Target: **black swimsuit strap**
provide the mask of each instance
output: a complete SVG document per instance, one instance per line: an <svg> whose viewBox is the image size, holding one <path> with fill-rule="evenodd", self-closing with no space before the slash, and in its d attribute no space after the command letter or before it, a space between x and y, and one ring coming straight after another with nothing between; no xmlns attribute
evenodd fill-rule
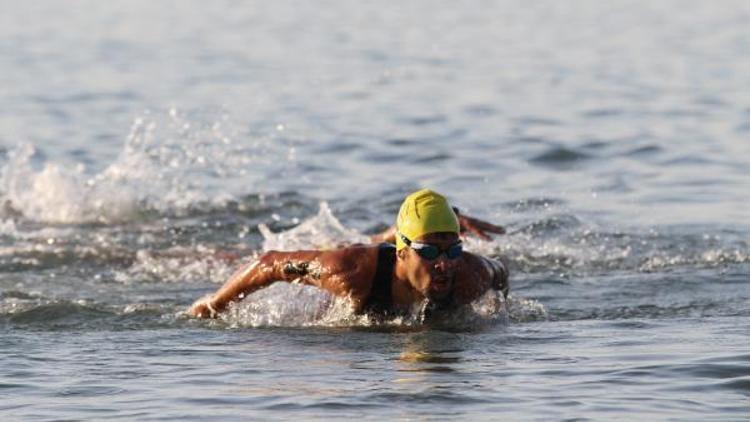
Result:
<svg viewBox="0 0 750 422"><path fill-rule="evenodd" d="M378 247L378 259L376 272L372 284L372 289L365 308L367 312L385 313L391 310L392 304L392 294L391 290L394 267L396 260L396 248L393 244L385 243L381 243Z"/></svg>

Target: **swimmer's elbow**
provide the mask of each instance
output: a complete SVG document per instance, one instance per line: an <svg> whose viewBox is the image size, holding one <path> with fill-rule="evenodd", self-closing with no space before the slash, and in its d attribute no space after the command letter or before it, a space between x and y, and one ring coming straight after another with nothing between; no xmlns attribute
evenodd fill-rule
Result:
<svg viewBox="0 0 750 422"><path fill-rule="evenodd" d="M227 283L227 286L232 286L231 291L240 290L244 293L248 290L254 290L266 284L276 276L276 270L278 261L277 256L278 252L274 251L270 251L263 254L256 259L240 268L230 279Z"/></svg>

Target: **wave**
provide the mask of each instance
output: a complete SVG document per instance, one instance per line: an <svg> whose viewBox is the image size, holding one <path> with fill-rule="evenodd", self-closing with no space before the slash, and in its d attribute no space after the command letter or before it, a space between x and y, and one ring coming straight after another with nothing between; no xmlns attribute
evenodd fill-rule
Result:
<svg viewBox="0 0 750 422"><path fill-rule="evenodd" d="M6 297L0 300L0 322L10 326L27 330L59 331L72 330L120 330L170 328L182 323L178 316L178 312L175 307L149 304L111 305L96 303L85 300L74 300L52 299L36 296L25 296L23 297Z"/></svg>
<svg viewBox="0 0 750 422"><path fill-rule="evenodd" d="M250 198L243 211L222 210L206 214L197 219L194 215L170 224L138 224L126 228L106 226L83 230L69 227L49 226L33 229L12 220L0 221L0 271L7 272L68 268L99 270L118 282L178 282L182 283L223 282L240 260L248 260L267 250L327 249L348 244L368 242L368 236L343 224L333 213L327 202L320 203L317 213L300 221L298 216L310 212L313 200L295 195L281 195L267 200L261 207L256 198ZM572 215L552 214L526 222L508 225L509 234L487 241L471 237L464 240L467 251L493 257L504 256L509 257L514 274L549 274L571 278L616 272L666 272L682 268L722 268L750 263L750 245L741 233L726 231L710 234L690 232L677 228L640 232L636 230L613 231L584 222ZM288 204L299 204L302 200L305 206L290 213ZM286 213L282 219L277 213Z"/></svg>
<svg viewBox="0 0 750 422"><path fill-rule="evenodd" d="M64 267L78 260L93 266L112 267L118 281L220 281L231 265L216 255L227 249L236 255L250 255L268 249L331 248L343 243L367 242L367 236L342 224L324 202L315 211L319 200L295 191L277 192L269 179L278 178L295 165L290 145L277 138L251 135L236 127L222 112L199 115L172 110L167 113L147 113L136 119L117 159L92 175L82 164L71 169L55 163L37 163L33 145L23 145L8 152L0 173L0 272ZM566 201L551 197L534 197L501 204L503 209L524 220L508 224L509 234L488 242L468 238L467 249L484 254L510 256L516 272L529 273L546 272L576 276L614 271L655 272L681 267L717 267L750 262L750 244L738 233L697 232L695 228L639 228L615 230L608 226L598 226L567 210ZM388 203L387 209L399 206Z"/></svg>
<svg viewBox="0 0 750 422"><path fill-rule="evenodd" d="M659 272L682 267L703 268L714 268L750 262L750 245L740 232L704 233L684 230L680 228L649 229L645 232L634 229L617 231L591 224L583 224L574 215L552 215L515 227L509 226L509 234L490 241L484 241L473 238L466 239L467 249L486 255L494 256L503 255L509 257L515 270L525 273L546 273L580 277L617 271Z"/></svg>
<svg viewBox="0 0 750 422"><path fill-rule="evenodd" d="M695 299L678 303L664 303L614 304L593 308L582 307L578 309L572 309L556 310L549 319L556 320L584 320L588 319L599 320L648 320L674 318L693 318L726 317L746 316L750 315L744 304L744 299L740 301L703 299Z"/></svg>
<svg viewBox="0 0 750 422"><path fill-rule="evenodd" d="M112 305L83 300L52 299L20 292L7 294L0 298L0 323L19 328L57 331L82 329L99 330L155 329L198 325L219 328L302 327L354 328L384 330L423 329L428 327L449 330L474 330L515 321L528 321L546 319L546 312L540 304L527 300L511 298L506 302L498 292L490 292L470 305L445 315L433 315L426 324L424 308L421 304L415 306L412 312L406 315L385 319L355 313L349 301L344 298L335 298L324 292L312 287L293 284L275 284L254 294L242 302L233 305L216 320L197 320L184 316L185 308L180 306L148 303L133 303L125 305Z"/></svg>
<svg viewBox="0 0 750 422"><path fill-rule="evenodd" d="M508 256L516 270L525 273L563 273L576 276L619 271L653 272L688 266L701 268L750 263L750 245L740 233L685 233L678 229L659 231L650 228L646 233L622 231L612 232L590 224L583 224L576 216L568 214L554 214L530 222L508 227L510 234L486 241L471 236L464 239L467 250L489 256ZM310 217L294 228L276 234L261 224L260 231L264 238L263 250L325 249L345 244L369 242L367 236L343 225L333 214L326 202L320 204L317 215Z"/></svg>
<svg viewBox="0 0 750 422"><path fill-rule="evenodd" d="M530 284L532 278L548 279L547 273L567 284L588 283L602 275L606 278L598 283L605 292L613 274L693 271L697 268L717 268L750 262L746 240L740 234L726 231L712 235L692 234L677 229L639 233L600 230L571 216L553 215L509 227L511 234L487 241L470 238L466 240L467 250L490 256L507 255L513 264L513 282ZM81 239L81 232L65 227L45 228L34 233L25 232L23 241L14 240L0 250L0 266L4 271L55 268L64 268L72 263L78 272L87 265L94 267L94 283L111 282L133 285L136 289L151 291L144 283L205 286L211 289L228 278L240 259L249 260L263 251L336 247L340 244L367 241L365 235L340 223L326 203L321 203L317 213L290 228L274 231L267 225L260 225L258 247L237 250L237 256L227 258L222 255L221 246L227 246L226 239L216 245L198 244L155 249L153 239L112 248L112 238L95 244ZM406 318L378 322L353 313L348 303L311 287L279 283L254 294L228 312L221 321L205 322L220 327L355 327L371 329L421 329L424 323L418 309ZM517 322L580 319L625 319L730 315L738 311L732 303L709 300L643 303L639 298L635 304L603 301L597 308L583 307L556 309L550 313L542 302L527 299L513 291L508 301L497 307L485 297L464 312L438 322L438 327L446 329L469 329L504 320ZM123 306L103 306L74 300L60 302L38 298L22 289L6 291L0 299L0 314L8 323L51 328L83 325L97 327L112 324L116 326L172 326L185 322L177 317L186 305L138 310L128 317ZM678 276L675 282L658 275L668 286L685 284ZM122 230L114 229L112 235L122 235ZM16 229L7 224L9 234ZM64 237L77 238L76 243ZM48 236L58 240L50 243ZM650 277L640 277L646 283Z"/></svg>
<svg viewBox="0 0 750 422"><path fill-rule="evenodd" d="M529 160L533 164L541 165L555 168L564 169L572 168L573 166L591 158L591 156L583 152L559 146L549 147L549 148L543 152Z"/></svg>

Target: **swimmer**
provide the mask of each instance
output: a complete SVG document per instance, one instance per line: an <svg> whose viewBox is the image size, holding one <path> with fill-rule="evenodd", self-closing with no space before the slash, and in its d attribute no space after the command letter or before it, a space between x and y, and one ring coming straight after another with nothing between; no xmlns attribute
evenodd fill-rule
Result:
<svg viewBox="0 0 750 422"><path fill-rule="evenodd" d="M401 205L395 228L372 237L373 241L382 243L367 245L358 244L331 250L306 250L287 252L270 251L262 255L255 261L242 267L214 294L195 302L189 310L190 315L203 318L215 318L232 303L241 300L251 293L278 281L298 282L318 287L336 296L349 297L356 312L378 315L396 315L408 313L415 304L427 304L431 310L446 310L470 303L490 290L500 291L506 298L509 290L509 274L506 262L473 254L463 250L460 233L471 232L486 238L489 233L505 233L503 228L466 216L459 217L444 196L425 188L408 196Z"/></svg>

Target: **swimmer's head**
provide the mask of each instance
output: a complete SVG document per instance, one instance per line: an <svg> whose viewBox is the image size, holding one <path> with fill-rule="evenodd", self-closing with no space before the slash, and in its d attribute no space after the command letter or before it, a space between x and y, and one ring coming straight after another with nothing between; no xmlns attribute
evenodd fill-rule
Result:
<svg viewBox="0 0 750 422"><path fill-rule="evenodd" d="M426 298L437 301L446 300L451 294L455 285L456 272L462 260L459 232L459 223L456 215L444 196L430 190L423 189L408 196L403 202L397 220L397 229L396 238L397 242L398 272L408 280L412 287ZM416 249L417 243L422 245Z"/></svg>
<svg viewBox="0 0 750 422"><path fill-rule="evenodd" d="M401 250L407 246L400 235L412 240L434 233L453 233L458 234L460 229L459 223L456 215L444 196L429 189L422 189L407 196L401 206L397 219L397 229L396 240L397 250Z"/></svg>

